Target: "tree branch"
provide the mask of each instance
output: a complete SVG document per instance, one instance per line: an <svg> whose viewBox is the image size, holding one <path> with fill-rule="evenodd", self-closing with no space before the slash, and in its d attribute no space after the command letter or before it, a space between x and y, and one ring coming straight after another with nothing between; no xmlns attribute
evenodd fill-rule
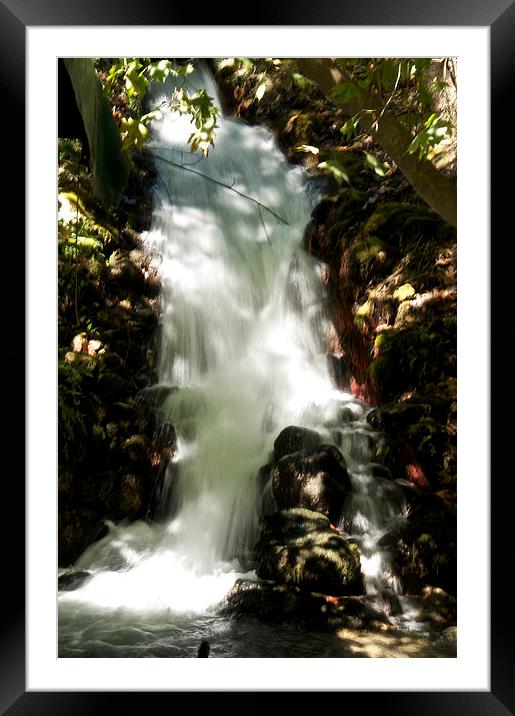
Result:
<svg viewBox="0 0 515 716"><path fill-rule="evenodd" d="M453 226L457 227L457 206L456 183L444 176L429 160L420 159L405 152L411 141L411 135L386 108L378 122L381 110L369 96L364 95L361 100L352 98L342 106L344 111L351 116L360 115L357 121L363 130L372 137L394 161L397 166L418 194L432 209ZM302 74L318 83L329 94L334 86L345 81L344 75L332 64L330 59L324 58L320 59L298 58L297 64Z"/></svg>

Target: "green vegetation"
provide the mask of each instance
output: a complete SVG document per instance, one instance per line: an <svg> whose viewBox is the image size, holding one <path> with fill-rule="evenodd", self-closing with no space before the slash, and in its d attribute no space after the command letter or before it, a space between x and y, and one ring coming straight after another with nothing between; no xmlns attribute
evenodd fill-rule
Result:
<svg viewBox="0 0 515 716"><path fill-rule="evenodd" d="M151 62L149 58L119 58L112 61L102 59L70 58L64 60L74 91L78 107L83 120L91 152L91 165L96 196L109 206L118 206L129 177L129 172L133 166L131 152L140 151L148 140L150 122L162 118L161 107L156 107L148 112L144 111L146 94L151 81L164 83L170 75L180 81L166 105L179 113L189 115L194 128L188 140L192 151L200 150L206 156L213 143L217 126L216 121L219 111L204 88L189 90L188 77L194 70L192 63L184 64L167 59Z"/></svg>

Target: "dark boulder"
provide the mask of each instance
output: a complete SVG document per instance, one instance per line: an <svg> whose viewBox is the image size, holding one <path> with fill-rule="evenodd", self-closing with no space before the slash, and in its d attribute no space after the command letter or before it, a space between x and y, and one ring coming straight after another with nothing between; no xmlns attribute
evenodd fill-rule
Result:
<svg viewBox="0 0 515 716"><path fill-rule="evenodd" d="M73 591L83 586L92 576L90 572L83 570L72 570L65 572L58 577L58 591Z"/></svg>
<svg viewBox="0 0 515 716"><path fill-rule="evenodd" d="M273 583L269 581L258 581L239 578L221 604L220 613L233 617L252 616L266 622L281 623L293 622L335 630L344 627L355 629L382 630L390 625L389 619L367 602L367 597L334 597L315 592L307 592L296 587Z"/></svg>
<svg viewBox="0 0 515 716"><path fill-rule="evenodd" d="M358 549L356 545L350 543L330 525L329 521L323 514L300 508L283 510L262 518L260 537L255 547L256 573L260 578L298 587L304 590L332 595L363 594L363 583Z"/></svg>
<svg viewBox="0 0 515 716"><path fill-rule="evenodd" d="M322 445L314 450L306 450L286 455L279 460L273 471L272 483L274 498L279 509L302 507L324 514L334 523L338 523L347 496L351 489L351 485L344 457L335 445Z"/></svg>
<svg viewBox="0 0 515 716"><path fill-rule="evenodd" d="M286 455L304 450L312 450L318 447L322 442L322 438L316 431L298 426L289 426L281 431L274 443L274 457L276 462Z"/></svg>

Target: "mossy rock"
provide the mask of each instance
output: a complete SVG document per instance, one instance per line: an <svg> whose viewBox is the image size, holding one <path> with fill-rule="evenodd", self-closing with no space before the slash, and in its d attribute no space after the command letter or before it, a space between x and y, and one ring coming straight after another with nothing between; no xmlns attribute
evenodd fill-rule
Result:
<svg viewBox="0 0 515 716"><path fill-rule="evenodd" d="M390 623L384 612L379 612L368 603L367 597L346 596L328 599L323 594L301 590L297 587L245 579L238 579L231 590L220 605L220 613L236 618L252 616L266 622L277 623L285 622L300 623L312 626L327 628L335 631L343 626L356 629L381 629Z"/></svg>
<svg viewBox="0 0 515 716"><path fill-rule="evenodd" d="M370 377L379 390L383 400L389 400L408 390L424 386L429 383L436 382L447 374L452 368L447 358L454 345L454 336L436 326L409 326L403 329L389 329L381 332L376 338L375 347L377 354L369 366Z"/></svg>
<svg viewBox="0 0 515 716"><path fill-rule="evenodd" d="M127 517L131 519L136 519L141 513L144 503L144 486L142 478L138 475L134 474L126 474L122 476L119 487L117 511L120 517Z"/></svg>
<svg viewBox="0 0 515 716"><path fill-rule="evenodd" d="M422 492L414 492L414 501L407 519L381 540L380 544L388 546L393 555L396 571L400 575L404 591L408 593L420 594L426 586L439 587L452 595L456 595L457 575L457 535L456 506L433 495Z"/></svg>
<svg viewBox="0 0 515 716"><path fill-rule="evenodd" d="M130 393L130 383L116 372L111 370L107 370L100 373L98 380L98 391L104 398L118 400Z"/></svg>
<svg viewBox="0 0 515 716"><path fill-rule="evenodd" d="M385 202L377 207L365 224L365 233L369 236L374 236L405 251L418 242L426 243L431 242L446 243L452 241L455 236L454 229L424 208L411 204L396 202Z"/></svg>
<svg viewBox="0 0 515 716"><path fill-rule="evenodd" d="M72 591L78 589L88 582L93 575L89 572L85 570L68 570L58 577L58 591Z"/></svg>
<svg viewBox="0 0 515 716"><path fill-rule="evenodd" d="M319 513L301 508L286 509L262 519L262 529L259 540L255 548L256 572L259 577L280 583L298 587L303 590L319 592L332 595L357 594L363 593L363 585L358 548L331 527L328 519Z"/></svg>
<svg viewBox="0 0 515 716"><path fill-rule="evenodd" d="M387 243L375 236L367 236L360 233L346 243L347 249L346 258L350 267L351 275L356 283L360 283L371 280L375 281L388 275L391 269L396 256L396 251Z"/></svg>
<svg viewBox="0 0 515 716"><path fill-rule="evenodd" d="M415 290L409 282L400 286L395 290L392 297L400 303L409 299L413 298L415 295Z"/></svg>
<svg viewBox="0 0 515 716"><path fill-rule="evenodd" d="M274 458L276 462L286 455L297 452L301 450L311 450L316 448L322 443L322 439L319 433L313 430L298 426L288 426L282 430L274 442Z"/></svg>
<svg viewBox="0 0 515 716"><path fill-rule="evenodd" d="M148 438L142 434L134 434L124 441L122 445L123 452L129 462L138 465L145 465L149 459L149 446L150 446Z"/></svg>
<svg viewBox="0 0 515 716"><path fill-rule="evenodd" d="M67 567L75 562L85 548L91 541L93 535L98 524L100 515L98 511L87 506L70 506L62 504L60 499L58 515L58 560L59 566Z"/></svg>
<svg viewBox="0 0 515 716"><path fill-rule="evenodd" d="M315 112L308 112L293 110L290 114L284 128L278 137L281 142L294 147L304 145L319 146L319 133L324 130L326 119Z"/></svg>
<svg viewBox="0 0 515 716"><path fill-rule="evenodd" d="M274 498L279 509L302 507L324 514L336 524L341 514L345 500L351 489L351 485L345 460L339 449L334 445L322 444L313 449L300 451L284 455L275 465L272 475L272 485Z"/></svg>

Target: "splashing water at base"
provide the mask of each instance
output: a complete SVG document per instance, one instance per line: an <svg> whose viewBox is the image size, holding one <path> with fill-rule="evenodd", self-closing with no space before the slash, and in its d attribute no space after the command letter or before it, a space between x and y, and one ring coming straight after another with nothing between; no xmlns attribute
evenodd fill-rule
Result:
<svg viewBox="0 0 515 716"><path fill-rule="evenodd" d="M366 421L367 406L333 387L328 373L326 333L319 265L302 250L302 236L313 206L301 169L288 167L268 130L223 118L210 157L199 159L186 145L192 127L187 118L169 110L155 127L150 149L157 174L152 225L146 241L159 264L162 286L162 339L159 362L159 384L175 387L161 408L178 433L178 452L163 484L159 524L110 525L108 535L88 548L75 565L92 573L90 581L75 591L60 594L60 654L68 656L190 656L202 638L230 633L231 626L212 611L242 574L241 559L256 541L259 512L258 468L269 461L275 437L287 424L317 429L325 441L339 445L349 465L354 490L342 521L361 546L367 592L380 592L385 586L399 590L386 553L377 546L380 536L402 507L398 493L369 472L370 446L375 436ZM264 655L345 656L335 636L312 637L311 654L299 649L290 628L274 627L276 648L269 654L270 628L248 621L255 643L262 645L262 654L242 654L228 646L219 656ZM210 76L203 69L188 78L216 98L216 89ZM154 90L156 105L171 96L172 86ZM340 418L343 408L350 419L342 426Z"/></svg>

